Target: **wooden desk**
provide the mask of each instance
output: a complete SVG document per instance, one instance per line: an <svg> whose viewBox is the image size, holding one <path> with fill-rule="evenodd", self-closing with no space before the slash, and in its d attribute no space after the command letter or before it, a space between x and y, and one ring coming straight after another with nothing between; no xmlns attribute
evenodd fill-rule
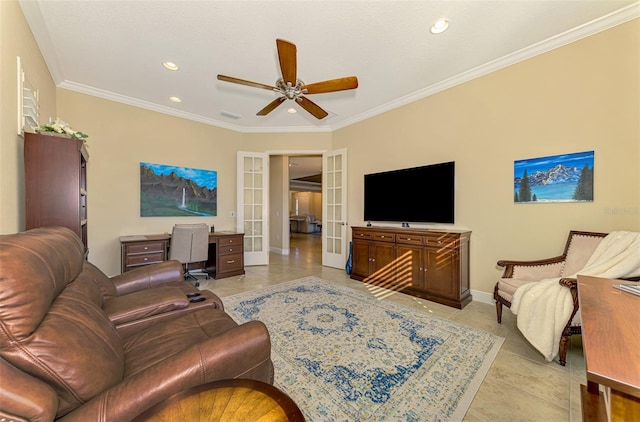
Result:
<svg viewBox="0 0 640 422"><path fill-rule="evenodd" d="M582 323L582 337L587 373L587 386L581 386L583 421L636 421L640 420L640 297L617 289L611 286L625 281L584 276L578 276L578 289ZM604 395L599 390L599 385L605 386Z"/></svg>
<svg viewBox="0 0 640 422"><path fill-rule="evenodd" d="M244 234L229 231L209 233L209 256L207 261L201 265L213 278L217 279L244 274L244 255L243 250ZM121 252L121 269L123 273L138 267L162 262L168 260L171 234L165 233L163 234L120 236Z"/></svg>
<svg viewBox="0 0 640 422"><path fill-rule="evenodd" d="M134 420L134 422L189 421L244 422L264 421L275 422L301 422L305 420L300 410L292 399L274 386L262 382L251 380L236 379L212 382L186 390L171 397L146 411Z"/></svg>

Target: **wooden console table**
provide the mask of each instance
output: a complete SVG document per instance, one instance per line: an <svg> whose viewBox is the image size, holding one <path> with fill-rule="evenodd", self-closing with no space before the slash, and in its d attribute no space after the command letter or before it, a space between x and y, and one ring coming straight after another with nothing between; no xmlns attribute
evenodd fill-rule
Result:
<svg viewBox="0 0 640 422"><path fill-rule="evenodd" d="M149 409L136 418L134 422L189 421L247 422L263 421L278 422L305 422L304 416L293 400L283 392L269 384L253 380L239 379L218 381L198 386L176 394L168 399Z"/></svg>
<svg viewBox="0 0 640 422"><path fill-rule="evenodd" d="M351 278L357 280L420 297L436 302L461 309L471 301L469 269L469 253L470 231L458 230L379 227L352 227L353 264Z"/></svg>
<svg viewBox="0 0 640 422"><path fill-rule="evenodd" d="M243 248L244 234L230 231L222 231L209 233L209 248L208 259L203 267L213 278L217 279L244 274L244 253ZM123 273L138 267L162 262L167 260L170 246L171 234L163 234L120 236L121 252L121 269Z"/></svg>
<svg viewBox="0 0 640 422"><path fill-rule="evenodd" d="M578 275L578 290L582 324L582 339L586 365L587 386L581 385L583 421L640 421L640 297L614 288L614 284L626 283L622 280L606 279ZM604 393L600 393L600 385L605 387Z"/></svg>

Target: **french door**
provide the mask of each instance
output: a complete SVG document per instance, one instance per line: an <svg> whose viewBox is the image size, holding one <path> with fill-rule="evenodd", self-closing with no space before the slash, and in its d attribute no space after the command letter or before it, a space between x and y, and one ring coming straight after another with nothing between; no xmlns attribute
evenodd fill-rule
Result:
<svg viewBox="0 0 640 422"><path fill-rule="evenodd" d="M244 261L246 266L257 265L268 265L269 257L269 223L268 218L269 204L268 200L269 172L269 156L265 153L245 152L239 151L237 157L237 230L244 233ZM347 246L347 202L346 198L347 156L346 148L323 153L322 190L322 207L323 211L322 224L322 265L337 268L345 268L348 251Z"/></svg>
<svg viewBox="0 0 640 422"><path fill-rule="evenodd" d="M347 232L348 225L346 220L347 212L346 183L347 167L347 149L341 149L324 153L323 158L322 185L323 200L322 253L322 265L337 268L345 268L348 251L346 246Z"/></svg>
<svg viewBox="0 0 640 422"><path fill-rule="evenodd" d="M268 212L268 179L269 165L268 154L262 153L244 152L240 151L237 155L237 231L244 233L244 262L246 266L257 265L268 265L269 258L268 253L269 249Z"/></svg>

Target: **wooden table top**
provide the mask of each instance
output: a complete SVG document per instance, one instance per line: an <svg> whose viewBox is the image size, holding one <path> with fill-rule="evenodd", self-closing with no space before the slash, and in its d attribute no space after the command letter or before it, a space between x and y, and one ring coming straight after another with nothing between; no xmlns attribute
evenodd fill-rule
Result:
<svg viewBox="0 0 640 422"><path fill-rule="evenodd" d="M226 422L301 422L305 420L300 410L290 397L275 387L266 383L252 380L235 379L218 381L198 386L176 394L159 404L149 409L134 420L136 421L159 422L175 421Z"/></svg>
<svg viewBox="0 0 640 422"><path fill-rule="evenodd" d="M614 284L629 283L635 282L578 275L578 289L582 323L582 338L586 364L587 380L610 387L640 399L640 297L613 287Z"/></svg>

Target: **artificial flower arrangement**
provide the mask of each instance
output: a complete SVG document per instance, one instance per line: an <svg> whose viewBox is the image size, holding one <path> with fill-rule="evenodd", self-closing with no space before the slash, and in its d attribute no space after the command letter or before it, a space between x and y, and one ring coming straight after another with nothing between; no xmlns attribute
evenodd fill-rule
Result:
<svg viewBox="0 0 640 422"><path fill-rule="evenodd" d="M36 133L49 132L54 132L59 134L63 134L71 136L71 138L86 142L88 135L82 132L73 130L67 123L58 118L53 122L49 121L49 123L39 125L35 130Z"/></svg>

